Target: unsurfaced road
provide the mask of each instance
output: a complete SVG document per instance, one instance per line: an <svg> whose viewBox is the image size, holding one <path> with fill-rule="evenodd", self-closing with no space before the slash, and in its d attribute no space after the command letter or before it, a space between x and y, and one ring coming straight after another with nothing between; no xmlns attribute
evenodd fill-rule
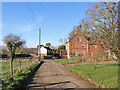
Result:
<svg viewBox="0 0 120 90"><path fill-rule="evenodd" d="M48 88L60 88L58 89L62 88L60 89L70 88L74 89L75 88L89 88L89 86L86 82L82 80L78 77L76 76L72 73L65 69L66 68L57 63L53 60L44 60L44 62L35 74L32 79L32 80L28 86L27 89L32 90L36 89L34 88L46 90Z"/></svg>

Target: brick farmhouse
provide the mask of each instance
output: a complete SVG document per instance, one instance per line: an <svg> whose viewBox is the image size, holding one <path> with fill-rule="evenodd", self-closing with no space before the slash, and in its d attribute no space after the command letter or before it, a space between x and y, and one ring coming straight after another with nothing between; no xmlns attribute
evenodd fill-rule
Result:
<svg viewBox="0 0 120 90"><path fill-rule="evenodd" d="M96 43L92 45L90 45L88 41L82 34L78 33L79 34L75 34L72 38L69 38L65 45L67 54L67 58L69 59L71 55L77 56L79 54L86 55L87 57L87 55L91 56L95 56L98 57L96 55L101 53L102 56L102 54L105 55L106 54L108 50L107 51L107 47L106 49L101 43Z"/></svg>

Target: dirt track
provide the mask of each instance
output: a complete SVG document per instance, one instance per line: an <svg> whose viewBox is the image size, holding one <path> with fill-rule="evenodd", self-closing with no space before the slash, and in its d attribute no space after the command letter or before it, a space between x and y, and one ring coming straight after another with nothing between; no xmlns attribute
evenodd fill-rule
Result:
<svg viewBox="0 0 120 90"><path fill-rule="evenodd" d="M41 67L38 70L33 78L31 82L28 86L27 89L32 90L36 88L43 89L43 90L49 88L74 88L72 89L77 88L89 88L89 86L86 82L82 80L78 77L77 77L72 73L68 71L62 66L58 64L53 60L45 60Z"/></svg>

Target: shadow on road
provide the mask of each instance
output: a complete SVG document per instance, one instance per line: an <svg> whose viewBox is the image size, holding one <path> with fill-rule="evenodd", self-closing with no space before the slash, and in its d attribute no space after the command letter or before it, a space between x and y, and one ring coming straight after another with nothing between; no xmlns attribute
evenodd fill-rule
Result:
<svg viewBox="0 0 120 90"><path fill-rule="evenodd" d="M56 76L60 76L64 74L51 74L53 75L43 76L34 76L34 78L41 77L41 78L44 77L49 77ZM47 71L46 70L46 72L47 72Z"/></svg>
<svg viewBox="0 0 120 90"><path fill-rule="evenodd" d="M60 84L65 83L70 83L70 81L64 81L66 82L62 82L52 83L42 83L32 82L32 84L42 84L40 85L34 85L36 86L32 85L34 86L29 86L29 88L36 87L43 87L47 86Z"/></svg>
<svg viewBox="0 0 120 90"><path fill-rule="evenodd" d="M61 90L69 90L77 88L88 88L88 86L85 82L81 80L77 77L74 77L73 74L67 71L66 70L65 68L58 64L52 59L45 59L44 61L43 59L44 63L31 78L32 78L28 85L26 89L29 90L41 90L41 89L43 90L50 89L52 90L54 88L58 90L58 89Z"/></svg>
<svg viewBox="0 0 120 90"><path fill-rule="evenodd" d="M34 79L33 78L35 75L37 71L44 62L45 61L41 61L39 65L35 68L31 75L27 80L25 85L23 87L27 89L27 88L30 83L28 82L30 82Z"/></svg>

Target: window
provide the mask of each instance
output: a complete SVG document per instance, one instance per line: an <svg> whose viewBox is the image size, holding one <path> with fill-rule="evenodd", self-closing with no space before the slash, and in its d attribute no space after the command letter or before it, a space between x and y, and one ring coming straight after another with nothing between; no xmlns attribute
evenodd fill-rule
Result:
<svg viewBox="0 0 120 90"><path fill-rule="evenodd" d="M75 51L74 50L74 55L77 56L77 52Z"/></svg>
<svg viewBox="0 0 120 90"><path fill-rule="evenodd" d="M84 55L85 55L85 51L80 52Z"/></svg>
<svg viewBox="0 0 120 90"><path fill-rule="evenodd" d="M106 50L104 51L107 53L110 51Z"/></svg>
<svg viewBox="0 0 120 90"><path fill-rule="evenodd" d="M95 46L94 44L94 48L97 48L96 44Z"/></svg>
<svg viewBox="0 0 120 90"><path fill-rule="evenodd" d="M94 53L90 52L90 55L93 56L93 54Z"/></svg>
<svg viewBox="0 0 120 90"><path fill-rule="evenodd" d="M79 38L76 40L79 42L81 42L81 39Z"/></svg>
<svg viewBox="0 0 120 90"><path fill-rule="evenodd" d="M82 48L85 48L85 45L82 45Z"/></svg>

